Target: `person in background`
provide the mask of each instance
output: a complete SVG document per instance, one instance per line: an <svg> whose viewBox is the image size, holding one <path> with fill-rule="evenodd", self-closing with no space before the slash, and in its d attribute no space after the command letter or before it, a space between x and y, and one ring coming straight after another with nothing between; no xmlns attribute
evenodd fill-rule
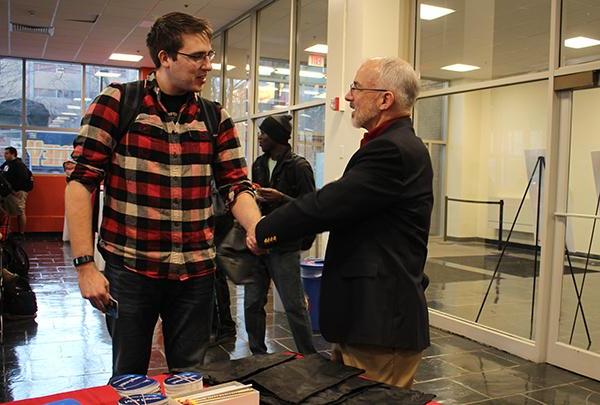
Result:
<svg viewBox="0 0 600 405"><path fill-rule="evenodd" d="M428 310L424 292L427 282L424 272L433 200L432 182L433 172L428 150L415 133L411 117L412 108L418 93L418 76L408 63L398 58L372 58L360 66L345 98L351 106L353 126L367 130L359 149L351 158L342 177L316 192L305 195L274 211L259 222L255 231L260 247L271 248L316 232L330 231L322 279L320 303L320 327L323 337L334 344L333 358L345 364L366 370L366 378L402 387L410 387L422 357L423 350L429 346Z"/></svg>
<svg viewBox="0 0 600 405"><path fill-rule="evenodd" d="M254 283L246 284L244 298L245 323L252 354L263 354L268 352L265 343L266 319L265 306L270 285L273 281L281 298L298 352L305 354L314 353L310 320L306 305L300 274L300 250L309 249L315 236L309 236L308 239L299 238L271 249L267 254L261 257L261 266L254 272ZM267 117L260 125L259 144L264 153L253 162L252 177L254 183L260 186L257 190L261 211L265 215L299 197L315 190L313 170L306 159L292 152L289 142L291 134L291 115L275 115Z"/></svg>
<svg viewBox="0 0 600 405"><path fill-rule="evenodd" d="M27 220L26 217L26 205L29 187L28 184L31 180L31 173L22 160L18 156L16 148L12 147L6 147L4 152L5 162L0 166L0 170L13 189L13 193L3 198L3 207L9 215L17 217L17 227L18 236L22 238L24 235Z"/></svg>

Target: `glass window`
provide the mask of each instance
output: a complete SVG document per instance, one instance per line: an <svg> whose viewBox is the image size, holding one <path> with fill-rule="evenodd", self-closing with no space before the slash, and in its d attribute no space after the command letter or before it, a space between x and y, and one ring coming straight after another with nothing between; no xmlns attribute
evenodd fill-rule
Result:
<svg viewBox="0 0 600 405"><path fill-rule="evenodd" d="M7 125L22 125L22 60L18 59L4 58L0 58L0 124Z"/></svg>
<svg viewBox="0 0 600 405"><path fill-rule="evenodd" d="M526 338L530 337L531 314L535 252L536 191L531 187L507 249L496 274L493 273L499 261L498 238L501 224L503 229L502 241L505 241L538 156L544 155L547 130L547 81L536 82L444 96L447 100L447 117L433 124L430 128L442 127L441 133L447 132L447 146L430 145L435 175L434 184L436 200L426 273L432 282L426 292L430 307L474 322L482 307L478 323ZM449 200L446 215L446 239L434 235L443 229L444 214L440 211L445 197L464 200L504 202L504 215L502 223L499 218L499 204L477 204ZM417 117L441 117L440 107L445 101L418 103ZM417 123L417 128L425 132L425 123ZM483 307L484 296L489 287L490 293Z"/></svg>
<svg viewBox="0 0 600 405"><path fill-rule="evenodd" d="M26 88L28 124L33 126L67 128L76 128L80 126L81 109L76 110L69 106L80 107L74 99L81 98L82 94L82 65L40 61L28 61L26 63Z"/></svg>
<svg viewBox="0 0 600 405"><path fill-rule="evenodd" d="M223 39L220 35L212 38L212 47L215 52L215 57L212 63L212 71L209 72L207 76L207 81L202 90L202 95L205 99L221 102L221 79L223 60Z"/></svg>
<svg viewBox="0 0 600 405"><path fill-rule="evenodd" d="M139 71L135 69L88 65L86 67L86 93L85 106L87 107L96 96L100 94L103 89L111 83L123 83L135 81L139 80ZM76 109L77 105L81 105L81 97L74 97L73 102L67 107L76 112L81 111Z"/></svg>
<svg viewBox="0 0 600 405"><path fill-rule="evenodd" d="M0 129L0 148L2 148L2 153L4 150L4 148L11 146L17 149L18 155L21 156L22 152L22 142L21 129ZM2 163L4 160L2 154Z"/></svg>
<svg viewBox="0 0 600 405"><path fill-rule="evenodd" d="M327 35L328 2L324 0L300 0L298 10L297 39L297 94L296 98L298 103L319 99L325 99L326 93Z"/></svg>
<svg viewBox="0 0 600 405"><path fill-rule="evenodd" d="M427 89L464 84L547 70L549 54L551 0L514 0L492 1L468 0L419 0L420 19L419 70L423 80L422 89Z"/></svg>
<svg viewBox="0 0 600 405"><path fill-rule="evenodd" d="M448 97L446 96L418 99L415 106L415 126L417 135L423 139L428 140L436 140L440 141L446 139L446 133Z"/></svg>
<svg viewBox="0 0 600 405"><path fill-rule="evenodd" d="M259 55L257 104L259 112L271 110L280 107L285 107L289 105L289 91L290 69L289 61L290 43L290 32L291 2L286 0L280 0L259 11L258 16L259 35L258 50Z"/></svg>
<svg viewBox="0 0 600 405"><path fill-rule="evenodd" d="M325 139L324 135L325 113L325 108L323 104L318 106L298 111L295 113L295 128L294 149L296 153L306 158L310 163L313 169L315 176L315 182L318 189L324 186L324 145Z"/></svg>
<svg viewBox="0 0 600 405"><path fill-rule="evenodd" d="M28 165L34 173L63 173L62 163L69 159L73 149L72 145L74 138L77 134L73 132L28 131L27 132L27 145L26 149Z"/></svg>
<svg viewBox="0 0 600 405"><path fill-rule="evenodd" d="M225 106L233 118L238 118L247 116L250 111L248 103L249 97L250 63L252 41L251 40L252 35L250 18L247 18L232 28L227 32L226 51L227 68L225 72Z"/></svg>
<svg viewBox="0 0 600 405"><path fill-rule="evenodd" d="M247 120L235 123L235 125L241 145L244 151L244 155L248 164L251 164L249 153L251 149L252 145L252 139L248 138L249 133Z"/></svg>
<svg viewBox="0 0 600 405"><path fill-rule="evenodd" d="M597 23L600 18L600 3L596 1L568 0L562 0L562 7L561 46L561 65L571 65L593 61L600 59L600 25Z"/></svg>

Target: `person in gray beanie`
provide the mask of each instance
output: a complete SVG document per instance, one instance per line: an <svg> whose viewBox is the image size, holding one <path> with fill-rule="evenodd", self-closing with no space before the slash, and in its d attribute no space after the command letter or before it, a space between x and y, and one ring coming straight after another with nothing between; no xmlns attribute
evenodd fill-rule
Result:
<svg viewBox="0 0 600 405"><path fill-rule="evenodd" d="M255 283L245 284L244 304L246 329L252 354L263 354L268 352L265 344L266 316L265 307L269 288L272 280L275 284L285 308L290 328L299 353L308 354L315 352L309 315L306 306L300 275L300 251L309 249L314 239L314 235L307 238L289 242L270 250L268 254L261 256L261 265L255 272ZM289 142L292 130L291 115L281 114L267 117L259 126L260 131L258 138L263 154L257 158L252 167L252 181L260 186L258 190L258 199L262 214L267 215L275 209L303 195L315 190L314 174L310 164L305 158L292 152Z"/></svg>

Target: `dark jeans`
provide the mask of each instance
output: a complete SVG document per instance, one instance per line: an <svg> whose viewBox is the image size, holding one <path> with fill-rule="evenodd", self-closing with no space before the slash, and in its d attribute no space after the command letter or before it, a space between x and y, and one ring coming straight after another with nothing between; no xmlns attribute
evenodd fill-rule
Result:
<svg viewBox="0 0 600 405"><path fill-rule="evenodd" d="M153 279L127 270L120 266L107 263L105 274L110 284L110 293L118 302L118 319L106 316L109 333L112 337L113 355L113 376L130 373L147 374L152 347L153 332L159 316L161 317L166 359L169 370L173 371L198 367L202 365L209 340L214 299L214 275L181 281Z"/></svg>
<svg viewBox="0 0 600 405"><path fill-rule="evenodd" d="M245 285L244 304L246 329L252 354L263 354L267 352L267 348L265 344L266 320L265 308L270 283L272 278L278 291L285 309L289 323L298 351L303 354L315 353L312 338L312 332L309 315L306 306L300 275L300 256L298 251L288 252L282 252L272 249L268 255L262 256L261 265L255 272L254 283Z"/></svg>

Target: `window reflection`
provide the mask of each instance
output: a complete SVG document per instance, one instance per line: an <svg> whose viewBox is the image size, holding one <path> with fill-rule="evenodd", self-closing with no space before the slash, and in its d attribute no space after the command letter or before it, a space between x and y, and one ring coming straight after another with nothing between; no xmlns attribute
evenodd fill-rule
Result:
<svg viewBox="0 0 600 405"><path fill-rule="evenodd" d="M137 69L133 69L101 66L87 65L86 68L86 91L85 106L87 108L93 99L102 92L103 89L111 83L125 83L135 81L139 79L139 73ZM72 109L77 112L77 110L74 106L81 104L81 97L73 98L74 102L70 104Z"/></svg>
<svg viewBox="0 0 600 405"><path fill-rule="evenodd" d="M296 153L306 158L310 163L315 174L315 180L317 188L323 187L324 183L324 146L325 140L324 135L325 109L324 104L314 107L298 111L295 115L295 128L294 149Z"/></svg>
<svg viewBox="0 0 600 405"><path fill-rule="evenodd" d="M298 18L297 49L296 54L298 63L297 90L297 102L301 103L313 100L325 99L326 93L327 51L327 20L328 6L327 1L300 0L299 5Z"/></svg>
<svg viewBox="0 0 600 405"><path fill-rule="evenodd" d="M447 0L435 1L435 7L447 9L441 13L426 7L433 5L431 1L420 0L420 46L419 69L422 80L422 90L466 84L516 75L547 70L549 54L551 0L515 0L491 1L465 0Z"/></svg>
<svg viewBox="0 0 600 405"><path fill-rule="evenodd" d="M227 65L225 73L226 95L225 106L232 117L236 118L245 117L249 112L249 108L248 104L249 96L250 65L251 41L251 28L250 19L247 18L229 30L227 35L226 54Z"/></svg>
<svg viewBox="0 0 600 405"><path fill-rule="evenodd" d="M285 108L290 104L289 95L290 67L289 63L290 33L290 24L291 6L289 1L278 1L260 11L258 16L259 26L259 44L258 89L257 100L259 112L271 110L275 108Z"/></svg>
<svg viewBox="0 0 600 405"><path fill-rule="evenodd" d="M7 125L20 125L22 121L22 61L18 59L4 58L0 58L0 124ZM36 116L31 116L30 121L36 121ZM30 109L30 112L36 113Z"/></svg>
<svg viewBox="0 0 600 405"><path fill-rule="evenodd" d="M77 103L77 99L81 100L82 92L82 65L27 60L26 65L26 89L28 102L26 106L28 118L31 117L29 125L63 128L76 128L80 125L81 113L81 105Z"/></svg>

